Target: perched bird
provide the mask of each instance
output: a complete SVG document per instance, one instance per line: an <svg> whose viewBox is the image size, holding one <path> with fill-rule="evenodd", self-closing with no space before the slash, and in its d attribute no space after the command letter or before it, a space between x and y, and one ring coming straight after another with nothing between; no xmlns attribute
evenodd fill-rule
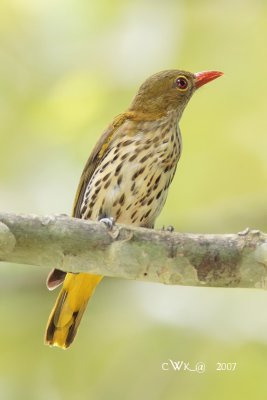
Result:
<svg viewBox="0 0 267 400"><path fill-rule="evenodd" d="M222 75L219 71L206 71L193 74L189 72L178 70L165 70L150 77L142 84L127 111L115 117L98 141L89 158L82 173L74 203L73 216L77 218L96 220L112 217L116 222L143 227L152 228L166 200L169 186L173 179L182 148L182 141L178 123L187 104L196 89ZM55 288L63 281L63 286L48 321L45 338L47 344L64 348L69 347L75 336L88 301L103 276L83 273L76 274L63 272L55 268L48 277L47 284L49 289Z"/></svg>

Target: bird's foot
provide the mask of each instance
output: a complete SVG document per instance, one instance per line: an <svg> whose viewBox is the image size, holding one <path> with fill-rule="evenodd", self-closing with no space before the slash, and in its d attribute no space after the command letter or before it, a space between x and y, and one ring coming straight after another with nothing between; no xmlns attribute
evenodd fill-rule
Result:
<svg viewBox="0 0 267 400"><path fill-rule="evenodd" d="M119 234L120 230L118 226L116 225L115 227L115 221L113 217L104 217L99 220L99 221L104 223L107 229L108 233L112 238L112 239L116 240Z"/></svg>
<svg viewBox="0 0 267 400"><path fill-rule="evenodd" d="M110 217L111 218L107 217L103 217L105 218L101 218L99 221L105 224L105 226L109 229L107 230L112 230L113 226L114 228L115 223L114 218Z"/></svg>
<svg viewBox="0 0 267 400"><path fill-rule="evenodd" d="M168 225L165 229L165 226L163 226L161 230L165 231L172 232L174 231L174 227L172 225Z"/></svg>

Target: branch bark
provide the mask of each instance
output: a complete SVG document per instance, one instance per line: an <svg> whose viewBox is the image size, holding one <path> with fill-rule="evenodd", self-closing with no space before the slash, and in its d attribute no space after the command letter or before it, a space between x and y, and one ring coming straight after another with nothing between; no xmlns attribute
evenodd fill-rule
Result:
<svg viewBox="0 0 267 400"><path fill-rule="evenodd" d="M197 286L228 287L265 288L267 280L267 235L255 230L249 230L236 234L189 234L154 230L121 225L117 225L110 231L100 222L85 221L60 215L43 217L32 215L19 215L7 213L0 213L0 261L37 265L43 267L56 268L71 272L88 272L107 276L171 284Z"/></svg>

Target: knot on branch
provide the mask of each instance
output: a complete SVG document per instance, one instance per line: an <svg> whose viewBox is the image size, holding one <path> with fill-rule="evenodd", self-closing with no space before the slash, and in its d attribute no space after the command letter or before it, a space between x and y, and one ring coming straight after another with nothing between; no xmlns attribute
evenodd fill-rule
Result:
<svg viewBox="0 0 267 400"><path fill-rule="evenodd" d="M5 254L11 253L14 249L16 244L16 240L15 237L7 225L1 222L0 223L0 255Z"/></svg>

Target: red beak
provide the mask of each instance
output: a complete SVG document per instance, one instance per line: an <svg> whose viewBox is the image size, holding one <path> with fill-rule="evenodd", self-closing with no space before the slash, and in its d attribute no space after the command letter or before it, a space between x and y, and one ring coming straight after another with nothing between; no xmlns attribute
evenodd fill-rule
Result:
<svg viewBox="0 0 267 400"><path fill-rule="evenodd" d="M218 71L202 71L204 72L199 72L194 74L195 80L195 84L196 88L198 88L207 83L223 75L223 73Z"/></svg>

